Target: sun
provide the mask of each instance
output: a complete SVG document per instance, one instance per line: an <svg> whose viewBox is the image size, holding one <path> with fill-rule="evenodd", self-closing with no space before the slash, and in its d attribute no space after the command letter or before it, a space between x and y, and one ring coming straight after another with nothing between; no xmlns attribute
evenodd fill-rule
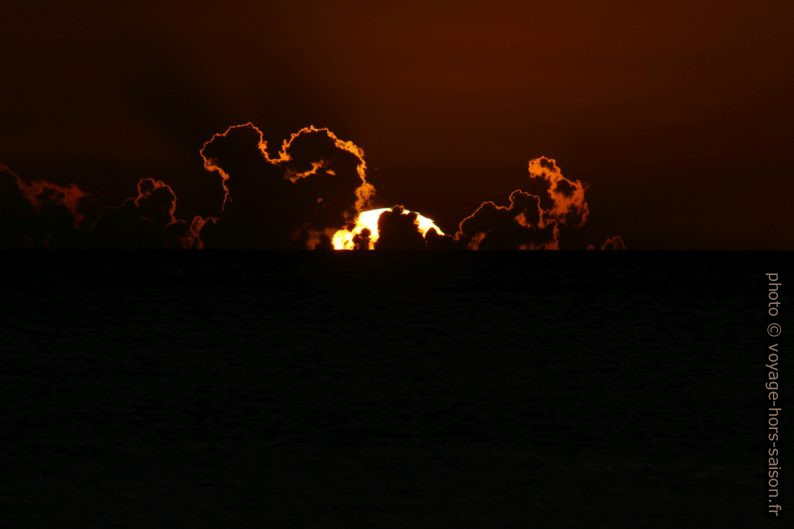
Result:
<svg viewBox="0 0 794 529"><path fill-rule="evenodd" d="M355 227L351 230L344 229L337 231L332 240L332 243L335 250L355 250L355 245L354 238L359 235L366 229L370 231L369 249L374 250L379 237L378 223L381 215L386 212L391 211L391 207L361 212L356 221ZM443 231L437 226L433 220L417 213L417 219L416 223L419 231L424 238L432 228L440 235L444 235ZM403 214L408 215L414 212L405 210Z"/></svg>

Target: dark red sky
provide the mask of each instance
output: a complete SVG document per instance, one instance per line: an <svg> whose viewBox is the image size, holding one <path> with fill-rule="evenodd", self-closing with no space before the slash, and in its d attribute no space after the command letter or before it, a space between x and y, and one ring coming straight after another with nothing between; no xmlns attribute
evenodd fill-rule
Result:
<svg viewBox="0 0 794 529"><path fill-rule="evenodd" d="M253 120L273 142L308 123L325 126L363 147L383 206L400 202L433 218L448 230L486 198L501 201L525 181L527 160L544 154L558 160L567 176L589 183L592 243L619 232L631 248L794 248L794 141L793 7L785 1L709 2L351 2L200 2L37 3L35 8L13 1L2 8L3 32L0 42L0 160L27 177L74 181L101 190L110 201L127 195L137 178L151 176L171 181L188 217L212 201L201 193L200 143L228 125Z"/></svg>

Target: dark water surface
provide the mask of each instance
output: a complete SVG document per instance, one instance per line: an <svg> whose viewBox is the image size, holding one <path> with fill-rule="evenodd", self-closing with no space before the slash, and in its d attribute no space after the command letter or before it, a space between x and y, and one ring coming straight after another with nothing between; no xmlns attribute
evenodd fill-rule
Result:
<svg viewBox="0 0 794 529"><path fill-rule="evenodd" d="M3 460L0 479L2 527L437 528L764 527L765 428L766 272L778 271L794 287L793 254L708 253L302 254L252 252L192 253L0 252L2 274L0 316Z"/></svg>

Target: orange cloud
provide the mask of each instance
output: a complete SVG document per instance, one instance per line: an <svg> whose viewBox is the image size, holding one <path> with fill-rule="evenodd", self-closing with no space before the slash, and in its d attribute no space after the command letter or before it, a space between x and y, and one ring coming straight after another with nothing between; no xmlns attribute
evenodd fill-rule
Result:
<svg viewBox="0 0 794 529"><path fill-rule="evenodd" d="M293 183L315 175L324 170L327 175L336 176L335 170L329 166L329 160L322 159L310 162L310 169L301 171L290 166L290 162L295 161L291 153L293 145L302 135L313 134L324 134L331 140L336 148L354 155L359 161L356 170L361 181L355 192L358 199L356 203L356 209L359 213L370 206L376 191L374 186L367 181L367 167L364 151L351 141L340 140L329 128L319 128L311 125L291 134L290 138L283 141L281 149L275 157L271 157L268 151L268 146L261 129L251 122L228 127L224 132L214 134L210 139L205 142L199 152L206 170L218 173L221 177L225 193L223 209L231 198L228 183L231 177L229 173L219 164L218 160L207 153L209 147L219 140L226 139L237 129L249 129L255 132L258 137L256 146L264 160L273 166L285 166L284 178Z"/></svg>
<svg viewBox="0 0 794 529"><path fill-rule="evenodd" d="M68 210L74 219L74 226L76 227L85 219L79 209L81 201L88 195L74 183L67 186L62 186L46 181L40 181L26 182L16 175L17 183L21 192L35 210L39 211L45 203L53 203L61 206Z"/></svg>
<svg viewBox="0 0 794 529"><path fill-rule="evenodd" d="M0 243L7 246L66 245L110 247L335 249L558 250L563 231L582 227L591 215L583 182L566 178L555 160L544 156L528 162L529 177L524 187L511 192L505 205L487 201L460 222L454 236L446 235L433 220L402 206L371 210L376 190L368 178L364 151L353 142L340 139L330 129L307 126L283 140L277 153L270 153L262 130L248 122L214 134L199 150L206 172L219 176L223 194L215 213L208 216L196 215L191 221L177 217L177 195L166 181L146 177L137 182L136 193L117 206L105 207L93 222L87 222L82 207L88 194L74 184L63 186L44 181L25 181L0 164L0 196L6 205ZM602 245L602 249L626 249L622 238L613 236ZM11 233L17 225L19 234Z"/></svg>
<svg viewBox="0 0 794 529"><path fill-rule="evenodd" d="M519 189L511 192L507 206L502 206L490 201L484 203L473 213L461 221L455 238L469 250L555 250L560 248L560 232L563 227L579 228L587 222L590 212L589 206L586 200L584 184L578 180L570 180L563 175L555 160L543 156L529 161L529 182L526 190Z"/></svg>
<svg viewBox="0 0 794 529"><path fill-rule="evenodd" d="M302 129L283 141L279 152L271 156L261 129L250 123L230 127L223 132L214 135L199 150L205 169L220 176L224 192L221 214L205 223L201 229L202 239L210 246L233 247L306 248L330 247L332 238L337 231L353 224L360 213L370 207L376 189L367 179L367 167L363 150L352 142L339 139L330 129L311 126Z"/></svg>
<svg viewBox="0 0 794 529"><path fill-rule="evenodd" d="M545 224L554 223L576 227L582 227L589 219L590 209L585 196L585 188L582 182L578 180L570 180L565 177L554 159L543 157L529 161L529 170L530 180L542 183L549 198L553 201L553 206L544 208L542 219ZM541 193L542 202L544 197Z"/></svg>

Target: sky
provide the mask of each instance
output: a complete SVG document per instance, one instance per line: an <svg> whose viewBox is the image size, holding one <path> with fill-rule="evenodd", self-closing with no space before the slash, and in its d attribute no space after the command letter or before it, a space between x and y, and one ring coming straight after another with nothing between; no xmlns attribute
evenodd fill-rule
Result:
<svg viewBox="0 0 794 529"><path fill-rule="evenodd" d="M552 158L567 178L586 187L589 218L575 233L566 234L569 247L585 247L619 234L630 249L794 249L794 157L793 140L794 39L790 36L794 7L783 1L706 2L702 1L436 2L206 2L11 2L0 10L4 22L0 43L0 162L23 178L79 185L98 203L118 204L135 194L136 182L145 178L167 182L177 198L179 218L217 214L219 179L205 168L200 151L205 142L231 125L252 122L273 150L304 126L327 127L336 137L354 142L366 155L367 181L378 189L372 207L403 206L433 219L445 232L455 234L461 221L489 200L506 207L512 191L525 188L529 160Z"/></svg>

